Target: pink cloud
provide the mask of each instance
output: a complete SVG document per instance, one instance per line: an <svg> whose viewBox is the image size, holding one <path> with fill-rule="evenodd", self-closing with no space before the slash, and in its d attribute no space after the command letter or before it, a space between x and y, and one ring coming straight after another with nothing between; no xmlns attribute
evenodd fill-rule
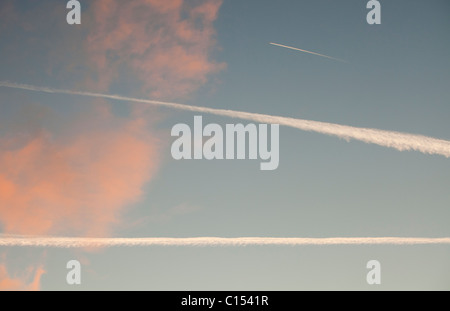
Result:
<svg viewBox="0 0 450 311"><path fill-rule="evenodd" d="M0 138L0 225L6 232L19 233L52 233L107 234L112 226L119 223L121 213L141 198L144 185L154 176L158 166L159 142L146 127L147 123L139 114L134 114L125 121L106 111L103 115L98 109L86 125L86 119L79 120L80 126L71 125L72 134L63 139L55 128L28 131L32 134L24 137L20 131L11 131ZM64 6L39 5L37 11L21 10L13 0L1 4L2 32L9 32L21 27L24 40L16 40L9 49L13 55L22 55L23 46L14 46L20 42L49 50L48 60L51 74L59 66L72 76L76 67L84 68L82 76L75 74L73 84L97 90L111 87L113 82L124 81L139 84L143 92L154 97L182 97L190 94L207 82L210 76L224 68L225 64L214 61L211 56L216 47L214 25L222 0L137 0L133 1L103 0L94 1L85 7L81 31L64 24L64 35L54 25L66 11ZM40 40L42 34L36 34L36 22L50 37ZM97 123L102 126L92 126Z"/></svg>
<svg viewBox="0 0 450 311"><path fill-rule="evenodd" d="M14 277L14 278L9 275L5 265L0 264L0 291L36 291L40 290L40 282L41 276L46 272L41 266L35 269L29 268L24 274L19 277Z"/></svg>
<svg viewBox="0 0 450 311"><path fill-rule="evenodd" d="M207 82L208 76L225 68L225 64L211 60L211 54L216 45L214 23L222 1L218 0L208 0L192 2L179 0L146 0L126 1L103 0L93 2L90 14L90 30L87 40L87 54L99 77L97 85L104 87L108 85L121 74L120 70L129 69L141 82L142 88L145 93L153 97L163 97L167 98L182 97L188 95Z"/></svg>
<svg viewBox="0 0 450 311"><path fill-rule="evenodd" d="M14 59L18 65L29 62L27 71L19 66L19 69L33 75L44 72L60 79L67 85L99 91L106 91L115 83L125 82L132 85L134 92L140 91L145 95L155 98L175 99L189 96L208 81L212 76L225 68L225 63L214 60L214 52L218 50L214 24L223 0L135 0L131 1L113 0L96 0L83 5L82 24L76 27L69 26L64 22L67 11L64 4L58 5L43 3L31 10L20 8L13 0L5 0L0 3L0 33L19 37L6 47L9 59ZM38 52L30 59L29 50L23 46L31 47Z"/></svg>
<svg viewBox="0 0 450 311"><path fill-rule="evenodd" d="M65 25L65 5L57 6L45 2L34 10L24 10L11 0L0 3L0 33L14 38L5 49L9 62L20 65L15 67L18 73L32 79L45 73L65 83L65 88L76 86L95 91L107 91L114 83L123 82L138 86L134 89L151 97L169 99L187 97L208 82L211 76L225 69L225 63L215 61L213 55L217 45L214 25L222 0L98 0L90 2L83 11L82 24L79 28ZM39 121L31 119L24 124L16 123L13 128L0 136L0 227L4 233L27 234L58 234L96 236L107 236L121 221L121 215L142 198L145 185L155 177L160 161L160 142L149 126L155 117L134 109L128 118L119 118L109 111L106 105L101 105L66 125L26 127ZM0 289L39 289L39 281L44 269L37 268L30 282L32 272L20 277L11 277L0 264ZM30 54L26 46L43 53Z"/></svg>
<svg viewBox="0 0 450 311"><path fill-rule="evenodd" d="M144 185L155 175L159 161L158 152L158 140L149 130L146 121L138 117L123 119L114 116L106 109L95 111L77 122L83 122L84 130L80 128L76 131L65 130L71 134L62 135L43 129L25 138L18 139L18 135L6 139L0 138L0 220L6 233L35 234L55 233L93 235L107 235L112 226L119 223L121 214L126 208L141 198Z"/></svg>

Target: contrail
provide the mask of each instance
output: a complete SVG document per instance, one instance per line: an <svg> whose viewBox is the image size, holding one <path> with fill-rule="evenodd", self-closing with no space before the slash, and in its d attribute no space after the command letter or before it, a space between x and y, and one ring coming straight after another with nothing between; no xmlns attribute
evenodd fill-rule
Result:
<svg viewBox="0 0 450 311"><path fill-rule="evenodd" d="M323 57L330 59L332 59L338 61L347 63L347 61L329 56L313 52L297 48L280 44L274 43L272 43L272 42L268 44L281 47L290 49L307 53Z"/></svg>
<svg viewBox="0 0 450 311"><path fill-rule="evenodd" d="M125 246L134 247L157 246L180 246L193 247L222 246L236 247L241 246L285 246L330 245L411 245L442 244L450 244L450 238L396 237L343 237L321 238L285 238L263 237L244 237L234 238L212 237L176 238L94 238L68 237L52 237L30 236L6 235L0 234L0 246L41 247L64 248L116 247Z"/></svg>
<svg viewBox="0 0 450 311"><path fill-rule="evenodd" d="M54 93L83 96L98 98L104 98L122 101L145 103L158 106L162 106L180 110L205 113L214 115L223 116L261 123L274 124L278 124L306 131L320 133L341 138L347 140L353 139L386 147L393 148L400 151L415 150L427 154L441 155L450 158L450 141L419 135L398 132L367 128L362 128L337 124L299 119L238 111L195 106L144 99L133 98L117 95L112 95L97 93L66 90L5 82L0 82L0 86L39 92Z"/></svg>

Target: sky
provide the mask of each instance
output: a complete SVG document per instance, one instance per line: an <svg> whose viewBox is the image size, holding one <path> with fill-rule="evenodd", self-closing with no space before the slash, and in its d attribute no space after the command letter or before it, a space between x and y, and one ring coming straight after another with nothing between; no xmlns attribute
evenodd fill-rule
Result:
<svg viewBox="0 0 450 311"><path fill-rule="evenodd" d="M0 87L0 233L12 235L125 238L158 237L182 238L201 237L285 237L312 238L351 237L450 237L449 157L394 149L280 125L278 169L269 171L260 171L260 160L173 160L171 128L180 122L193 126L194 116L202 115L204 124L255 123L249 121L134 102ZM81 92L111 94L218 109L224 109L422 135L450 141L450 77L448 0L381 1L381 25L368 25L366 1L299 0L137 0L133 1L103 0L81 1L81 25L68 25L65 1L3 0L0 4L0 81ZM0 290L450 290L450 245L440 245L328 245L170 246L71 248L0 246ZM81 285L68 285L66 263L77 259L81 264ZM375 259L381 264L381 285L368 285L366 263ZM330 56L332 59L269 44L275 43Z"/></svg>

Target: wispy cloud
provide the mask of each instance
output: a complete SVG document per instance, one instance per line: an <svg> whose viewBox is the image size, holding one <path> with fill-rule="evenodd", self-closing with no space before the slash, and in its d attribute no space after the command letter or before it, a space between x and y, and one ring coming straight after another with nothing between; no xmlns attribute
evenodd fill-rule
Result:
<svg viewBox="0 0 450 311"><path fill-rule="evenodd" d="M145 94L158 98L178 98L188 95L207 82L208 76L221 70L225 67L225 63L216 62L212 59L211 55L216 45L214 23L223 0L203 0L195 1L173 0L140 0L126 1L116 0L112 1L100 0L91 3L86 19L89 26L89 33L84 44L87 60L93 68L96 76L92 83L108 86L118 77L123 76L125 67L128 78L137 78Z"/></svg>
<svg viewBox="0 0 450 311"><path fill-rule="evenodd" d="M450 157L450 141L420 135L390 131L368 128L362 128L323 122L306 120L277 116L221 109L210 108L144 99L135 98L116 95L58 89L6 82L2 81L0 86L39 92L54 93L111 99L115 100L133 102L144 103L158 106L162 106L174 109L211 114L252 121L260 123L278 124L306 131L319 133L338 137L347 140L353 139L394 149L401 151L414 150L427 154L441 155L446 157Z"/></svg>
<svg viewBox="0 0 450 311"><path fill-rule="evenodd" d="M35 268L37 269L30 268L26 271L19 277L13 277L9 275L5 265L0 264L0 291L36 291L40 290L40 281L41 277L46 271L41 267Z"/></svg>
<svg viewBox="0 0 450 311"><path fill-rule="evenodd" d="M9 129L6 135L0 136L0 220L4 231L25 234L63 234L90 235L97 234L106 235L116 225L120 224L121 216L126 208L136 202L142 197L144 185L155 176L159 162L159 142L156 136L150 132L149 122L141 116L121 117L115 116L106 105L96 102L94 108L68 122L64 122L64 129L54 130L54 123L44 124L39 130L36 124L24 135L26 129L23 125L16 129ZM32 124L36 117L27 115L25 121L31 118Z"/></svg>
<svg viewBox="0 0 450 311"><path fill-rule="evenodd" d="M91 86L105 93L112 85L117 84L153 98L183 98L190 95L210 80L214 75L226 67L226 63L214 57L219 48L216 37L215 23L223 0L135 0L131 1L115 0L105 0L87 1L83 5L82 24L77 27L67 27L64 17L67 13L65 2L58 5L48 1L42 1L31 9L14 0L1 0L0 5L0 33L2 40L2 65L14 74L33 78L36 72L40 72L54 80L62 81L80 88ZM34 53L27 53L31 46Z"/></svg>
<svg viewBox="0 0 450 311"><path fill-rule="evenodd" d="M217 44L214 24L223 0L135 0L131 1L113 0L98 0L85 3L81 27L65 27L66 4L40 3L31 10L14 0L2 0L0 4L0 36L4 42L3 63L13 75L33 78L36 72L76 87L92 86L105 92L114 84L129 85L132 90L156 98L185 98L209 81L211 76L225 68L226 64L213 59ZM42 130L31 128L30 122L16 123L10 128L1 123L0 150L0 231L27 234L46 234L107 235L115 225L122 225L123 212L141 197L144 184L153 178L159 165L160 141L148 127L155 116L143 117L136 106L130 117L120 118L104 110L105 114L96 110L102 101L97 99L82 120L62 126L51 126ZM4 267L0 274L0 288L24 288L28 284ZM2 109L2 117L11 119L7 109ZM11 107L21 103L6 103ZM60 27L55 27L55 23L62 23ZM34 53L28 53L31 46Z"/></svg>

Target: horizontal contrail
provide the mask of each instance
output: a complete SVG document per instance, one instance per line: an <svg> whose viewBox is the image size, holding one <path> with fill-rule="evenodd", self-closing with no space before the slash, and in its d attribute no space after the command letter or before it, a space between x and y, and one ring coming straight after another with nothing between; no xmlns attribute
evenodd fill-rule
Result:
<svg viewBox="0 0 450 311"><path fill-rule="evenodd" d="M270 42L269 44L281 47L290 49L307 53L323 57L331 59L342 62L347 62L347 61L340 59L325 55L314 52L309 51L293 47L280 44Z"/></svg>
<svg viewBox="0 0 450 311"><path fill-rule="evenodd" d="M306 131L315 132L338 137L347 140L353 139L386 147L393 148L400 151L415 150L427 154L441 155L446 157L450 157L450 141L419 135L390 131L367 128L362 128L330 123L306 120L277 116L268 115L230 110L210 108L158 101L97 93L57 89L5 82L0 82L0 86L11 88L40 92L53 93L84 96L98 98L104 98L122 101L145 103L153 105L168 107L179 110L206 113L214 115L223 116L261 123L278 124Z"/></svg>
<svg viewBox="0 0 450 311"><path fill-rule="evenodd" d="M115 247L126 246L133 247L156 246L185 246L189 247L224 246L236 247L239 246L283 246L334 245L415 245L438 244L450 244L450 238L429 238L407 237L352 237L312 238L285 238L263 237L246 237L232 238L210 237L178 238L93 238L67 237L48 237L32 236L0 235L0 246L42 247L65 248Z"/></svg>

